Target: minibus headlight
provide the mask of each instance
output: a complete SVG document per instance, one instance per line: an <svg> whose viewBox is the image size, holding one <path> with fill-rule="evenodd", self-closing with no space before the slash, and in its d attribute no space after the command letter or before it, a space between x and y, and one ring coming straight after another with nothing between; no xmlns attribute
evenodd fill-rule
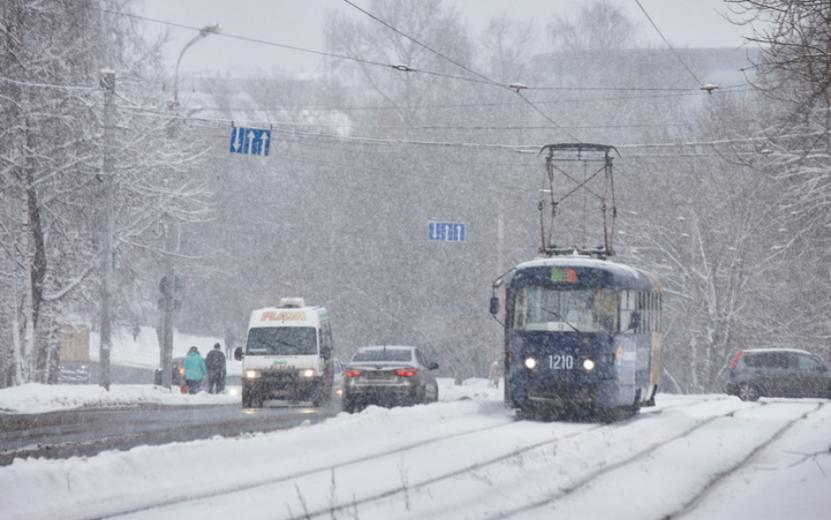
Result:
<svg viewBox="0 0 831 520"><path fill-rule="evenodd" d="M311 378L315 376L315 370L313 369L306 369L300 371L301 376L305 378Z"/></svg>
<svg viewBox="0 0 831 520"><path fill-rule="evenodd" d="M588 371L592 371L595 367L595 362L591 359L584 359L582 363L584 370Z"/></svg>
<svg viewBox="0 0 831 520"><path fill-rule="evenodd" d="M260 372L255 370L246 370L245 373L245 378L250 379L255 379L260 377Z"/></svg>
<svg viewBox="0 0 831 520"><path fill-rule="evenodd" d="M536 359L532 357L529 357L525 359L524 363L525 367L531 370L535 369L536 368L538 363Z"/></svg>

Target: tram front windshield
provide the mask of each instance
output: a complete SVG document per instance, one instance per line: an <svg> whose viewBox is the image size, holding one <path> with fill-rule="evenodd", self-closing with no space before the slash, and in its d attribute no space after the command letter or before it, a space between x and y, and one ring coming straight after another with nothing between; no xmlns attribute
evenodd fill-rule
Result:
<svg viewBox="0 0 831 520"><path fill-rule="evenodd" d="M514 314L514 328L518 330L537 331L569 331L614 333L617 328L617 299L614 291L607 289L567 289L549 286L524 286L516 292Z"/></svg>

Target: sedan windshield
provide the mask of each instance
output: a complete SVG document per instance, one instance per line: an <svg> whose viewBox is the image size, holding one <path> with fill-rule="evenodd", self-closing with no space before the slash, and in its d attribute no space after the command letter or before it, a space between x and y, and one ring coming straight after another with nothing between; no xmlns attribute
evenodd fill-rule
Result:
<svg viewBox="0 0 831 520"><path fill-rule="evenodd" d="M312 327L263 327L250 329L247 343L246 354L253 355L313 355L317 353L316 329Z"/></svg>
<svg viewBox="0 0 831 520"><path fill-rule="evenodd" d="M408 362L412 361L412 351L409 349L402 349L370 349L357 352L352 359L353 362L381 362L385 361L402 362Z"/></svg>

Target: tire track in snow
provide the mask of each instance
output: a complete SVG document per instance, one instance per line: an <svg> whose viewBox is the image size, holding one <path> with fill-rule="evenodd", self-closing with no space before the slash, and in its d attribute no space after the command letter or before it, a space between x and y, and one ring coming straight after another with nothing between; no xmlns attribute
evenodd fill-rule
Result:
<svg viewBox="0 0 831 520"><path fill-rule="evenodd" d="M317 509L305 511L299 518L308 519L325 516L330 516L342 511L353 509L359 506L382 500L441 482L453 478L478 471L489 466L520 456L525 453L553 444L604 428L613 427L623 427L636 421L642 416L660 415L664 410L697 405L706 402L723 400L722 396L713 398L707 398L670 405L652 410L643 411L637 416L611 424L602 424L592 423L584 429L544 440L514 449L507 453L482 461L414 483L410 483L359 498L355 497L350 501L339 504L333 504ZM289 518L297 518L293 516Z"/></svg>
<svg viewBox="0 0 831 520"><path fill-rule="evenodd" d="M272 478L221 489L216 489L184 497L171 497L151 503L87 518L105 518L143 513L206 499L211 499L225 495L229 495L317 474L330 472L344 467L351 466L416 449L443 441L472 435L516 424L516 420L510 419L503 423L443 436L439 436L396 448L358 457L336 464L323 466ZM337 512L406 492L408 488L413 489L425 486L486 467L526 452L598 429L611 426L623 426L637 420L639 416L649 416L660 414L665 410L693 406L707 402L724 400L724 397L716 396L673 404L650 410L644 410L636 417L610 425L606 424L593 424L582 430L515 449L509 453L487 461L434 477L429 480L412 484L406 487L401 486L358 499L354 498L347 503L332 505L303 514L301 518L311 518L330 515Z"/></svg>
<svg viewBox="0 0 831 520"><path fill-rule="evenodd" d="M827 402L818 402L815 408L806 412L800 416L789 421L774 433L774 435L758 445L744 457L731 466L715 474L711 480L690 499L677 510L662 517L662 520L669 520L683 517L690 513L721 483L728 477L732 475L752 460L763 450L776 441L782 438L787 431L800 421L805 420L811 415L821 410L826 403Z"/></svg>
<svg viewBox="0 0 831 520"><path fill-rule="evenodd" d="M185 497L179 496L170 497L151 503L126 509L109 512L99 515L79 517L84 520L94 520L135 514L220 496L232 494L292 480L319 473L328 473L336 469L365 462L411 450L446 440L467 436L512 425L517 422L511 418L502 423L441 436L433 437L392 449L364 455L335 464L313 468L302 471L238 485L222 489L213 489L197 494L192 493Z"/></svg>
<svg viewBox="0 0 831 520"><path fill-rule="evenodd" d="M584 489L601 477L652 456L654 451L688 437L718 420L728 417L734 417L739 414L755 411L765 407L793 403L779 402L770 403L763 401L755 404L754 406L712 416L700 421L679 433L660 441L653 443L630 456L609 465L588 473L574 480L569 484L542 498L522 506L507 510L503 510L494 515L484 517L489 520L501 519L536 510L552 505ZM817 410L810 410L789 421L775 432L772 437L776 437L785 431L794 423L805 418L808 414ZM775 439L768 438L758 446L754 447L753 455Z"/></svg>

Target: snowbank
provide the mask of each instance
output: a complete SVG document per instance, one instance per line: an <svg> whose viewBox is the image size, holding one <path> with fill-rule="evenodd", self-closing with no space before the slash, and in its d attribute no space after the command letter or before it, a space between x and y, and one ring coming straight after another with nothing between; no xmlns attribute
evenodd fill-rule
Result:
<svg viewBox="0 0 831 520"><path fill-rule="evenodd" d="M463 381L461 385L455 385L453 378L437 378L437 382L439 386L439 401L454 401L466 399L501 401L503 397L501 385L498 387L491 384L487 379L477 378L471 378Z"/></svg>
<svg viewBox="0 0 831 520"><path fill-rule="evenodd" d="M0 412L23 413L40 413L78 408L132 406L143 404L174 405L238 404L240 396L201 393L194 395L181 394L178 388L170 390L152 385L112 385L109 392L97 385L46 385L34 383L0 390Z"/></svg>
<svg viewBox="0 0 831 520"><path fill-rule="evenodd" d="M232 385L227 386L227 394L208 394L204 392L194 395L183 394L176 388L170 390L152 385L112 385L109 392L97 385L46 385L34 383L0 390L0 413L40 413L81 408L133 406L140 405L191 405L240 404L239 387ZM469 379L461 385L455 386L452 379L438 379L440 401L455 401L464 399L487 400L501 400L499 390L482 379Z"/></svg>
<svg viewBox="0 0 831 520"><path fill-rule="evenodd" d="M33 459L15 460L12 465L0 468L0 489L14 489L14 493L0 493L0 509L4 518L36 519L61 518L85 518L107 516L122 510L184 497L209 496L228 487L230 483L239 488L256 487L258 483L350 460L361 460L383 450L390 450L472 430L513 423L513 419L499 403L466 400L457 402L388 409L372 406L355 416L344 413L314 426L304 426L281 432L229 439L220 438L159 446L141 446L125 452L105 452L90 458L75 457L62 460ZM189 515L185 517L213 517L208 515Z"/></svg>

